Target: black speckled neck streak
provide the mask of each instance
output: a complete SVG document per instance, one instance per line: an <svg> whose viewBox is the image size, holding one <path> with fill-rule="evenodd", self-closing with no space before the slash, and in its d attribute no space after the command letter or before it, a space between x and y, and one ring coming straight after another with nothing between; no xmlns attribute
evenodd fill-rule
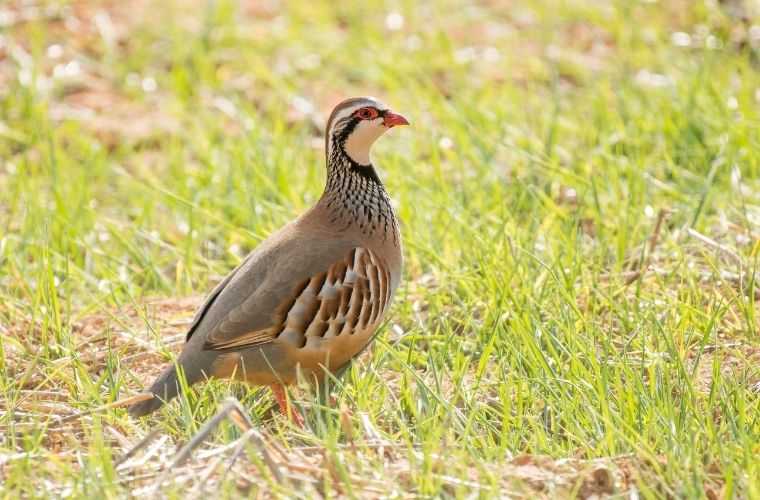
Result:
<svg viewBox="0 0 760 500"><path fill-rule="evenodd" d="M343 229L354 226L367 236L372 237L381 233L383 240L392 237L394 246L398 246L399 234L397 220L387 193L375 170L372 165L359 165L348 156L340 145L333 143L327 158L327 182L320 202L325 204L330 214L330 223L344 224Z"/></svg>

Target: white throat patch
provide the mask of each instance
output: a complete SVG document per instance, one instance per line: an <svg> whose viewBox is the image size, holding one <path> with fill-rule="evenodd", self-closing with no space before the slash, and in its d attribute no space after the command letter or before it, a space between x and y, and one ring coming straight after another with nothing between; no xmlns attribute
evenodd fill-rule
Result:
<svg viewBox="0 0 760 500"><path fill-rule="evenodd" d="M367 165L371 164L370 155L370 149L373 143L384 133L389 129L382 124L382 118L377 118L373 120L365 120L358 123L347 139L344 145L344 151L352 160L361 165Z"/></svg>

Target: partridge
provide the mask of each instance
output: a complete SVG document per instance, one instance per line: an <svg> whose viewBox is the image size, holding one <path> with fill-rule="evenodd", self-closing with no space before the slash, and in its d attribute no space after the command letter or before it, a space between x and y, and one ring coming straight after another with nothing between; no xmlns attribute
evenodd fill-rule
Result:
<svg viewBox="0 0 760 500"><path fill-rule="evenodd" d="M384 132L397 125L408 125L408 121L374 97L359 97L346 100L337 105L328 119L326 130L327 181L322 196L310 209L264 240L228 275L213 289L197 312L187 333L186 343L175 364L170 365L146 391L155 397L129 406L127 411L134 416L144 416L158 409L179 393L177 368L181 369L188 386L212 378L231 378L255 385L271 387L283 411L300 424L300 416L290 408L283 387L295 383L300 374L319 382L329 372L339 371L368 344L388 313L393 295L399 283L402 267L402 247L398 223L388 195L370 160L370 147Z"/></svg>

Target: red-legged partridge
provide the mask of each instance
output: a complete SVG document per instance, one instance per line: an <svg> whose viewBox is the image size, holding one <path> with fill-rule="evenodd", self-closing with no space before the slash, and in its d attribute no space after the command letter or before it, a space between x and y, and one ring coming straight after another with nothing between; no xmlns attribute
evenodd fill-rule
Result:
<svg viewBox="0 0 760 500"><path fill-rule="evenodd" d="M395 125L408 125L406 119L375 98L358 96L340 103L333 111L327 123L326 136L327 182L321 198L308 211L273 234L253 250L210 294L197 312L187 334L187 342L175 363L183 370L188 386L209 378L233 378L254 384L271 386L284 412L300 423L300 417L289 408L282 385L295 383L299 373L321 381L326 371L336 372L365 347L387 314L402 271L402 250L398 223L389 198L370 160L370 148L376 139ZM131 415L140 416L153 412L178 394L177 372L173 363L156 380L148 390L155 398L134 404L127 409Z"/></svg>

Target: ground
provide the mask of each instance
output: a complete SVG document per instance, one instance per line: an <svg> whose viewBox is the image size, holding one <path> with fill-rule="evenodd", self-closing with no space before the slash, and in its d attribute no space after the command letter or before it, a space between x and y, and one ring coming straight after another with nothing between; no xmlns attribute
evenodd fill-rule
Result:
<svg viewBox="0 0 760 500"><path fill-rule="evenodd" d="M0 477L5 496L233 495L323 497L439 496L592 497L760 497L760 372L758 259L760 240L760 7L752 1L401 1L339 5L324 1L8 1L0 5ZM307 418L305 431L294 427L277 411L269 391L218 381L196 387L155 415L140 420L127 416L123 406L173 359L202 297L258 242L318 199L324 181L323 122L334 104L353 95L377 95L413 124L390 132L373 149L377 169L397 207L405 246L405 271L392 316L373 345L330 388L334 402L303 386L290 393Z"/></svg>

